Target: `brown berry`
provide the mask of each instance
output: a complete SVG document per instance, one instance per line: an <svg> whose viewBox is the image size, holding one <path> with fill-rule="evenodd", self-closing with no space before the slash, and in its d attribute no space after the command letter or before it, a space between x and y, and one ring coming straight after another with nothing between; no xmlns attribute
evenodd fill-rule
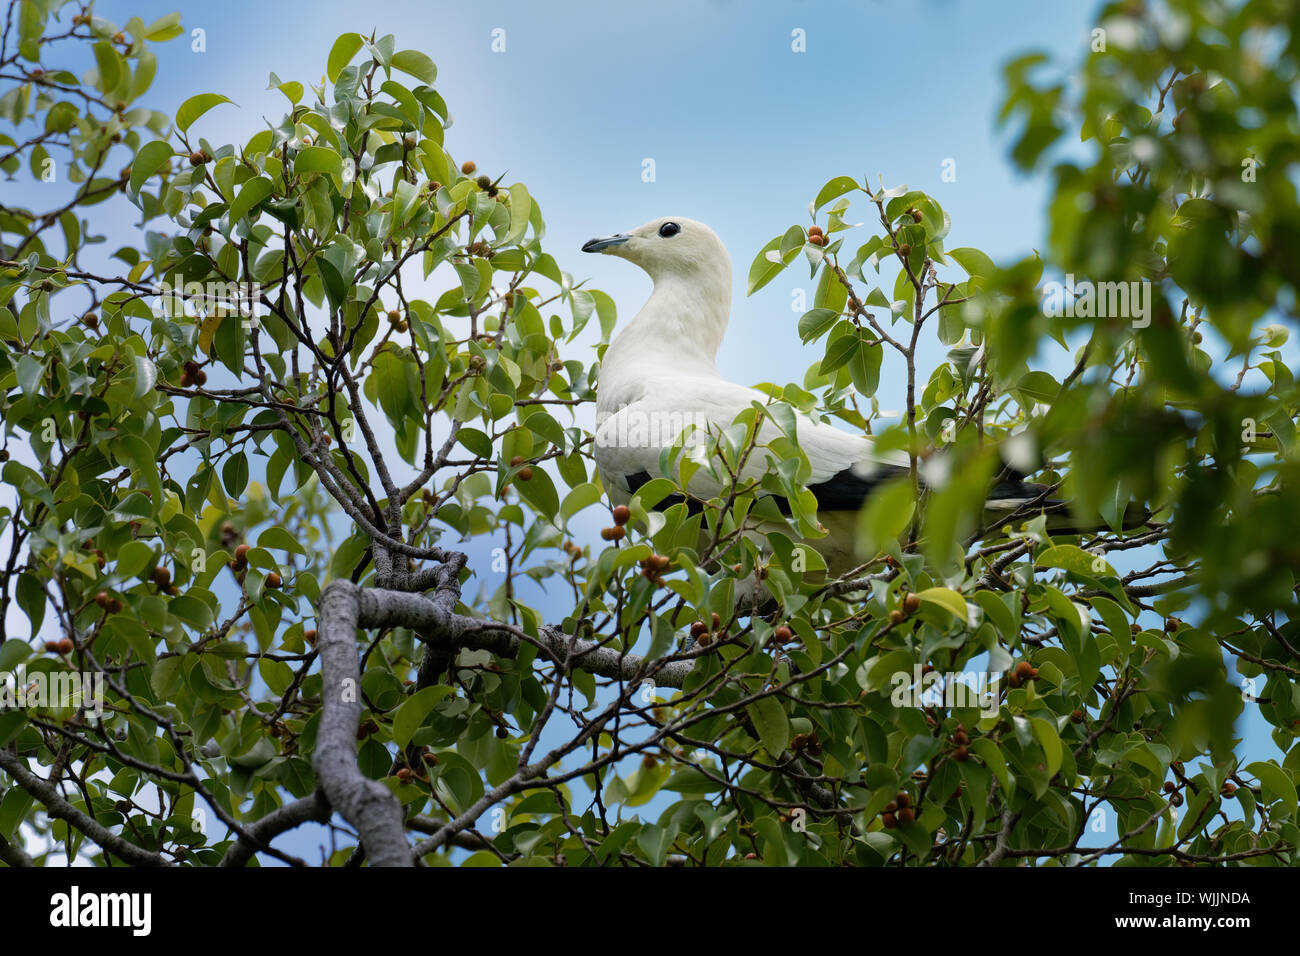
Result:
<svg viewBox="0 0 1300 956"><path fill-rule="evenodd" d="M1166 780L1163 784L1163 790L1168 793L1173 793L1176 789L1176 784L1172 781Z"/></svg>
<svg viewBox="0 0 1300 956"><path fill-rule="evenodd" d="M898 823L897 819L894 813L886 812L881 815L882 825L887 829L893 829L897 827Z"/></svg>
<svg viewBox="0 0 1300 956"><path fill-rule="evenodd" d="M615 524L619 526L626 525L630 519L631 515L630 508L625 505L617 505L613 510L613 519Z"/></svg>
<svg viewBox="0 0 1300 956"><path fill-rule="evenodd" d="M819 246L824 246L826 241L824 236L816 234L811 234L808 238L809 243Z"/></svg>
<svg viewBox="0 0 1300 956"><path fill-rule="evenodd" d="M412 772L409 768L403 767L398 770L396 775L398 779L404 782L408 782L412 777Z"/></svg>
<svg viewBox="0 0 1300 956"><path fill-rule="evenodd" d="M519 481L529 481L533 476L533 469L529 466L524 466L518 470L517 477Z"/></svg>
<svg viewBox="0 0 1300 956"><path fill-rule="evenodd" d="M1074 709L1069 716L1071 721L1076 724L1084 722L1084 715L1083 711L1079 709Z"/></svg>
<svg viewBox="0 0 1300 956"><path fill-rule="evenodd" d="M190 153L189 160L194 167L198 167L204 165L208 162L207 154L203 151L195 151Z"/></svg>
<svg viewBox="0 0 1300 956"><path fill-rule="evenodd" d="M59 649L59 641L49 640L44 643L44 648L47 653L58 653Z"/></svg>
<svg viewBox="0 0 1300 956"><path fill-rule="evenodd" d="M776 628L774 632L774 636L777 641L784 643L791 641L794 635L792 629L785 624Z"/></svg>
<svg viewBox="0 0 1300 956"><path fill-rule="evenodd" d="M315 645L319 633L314 629L305 629L303 636L305 641L310 645Z"/></svg>
<svg viewBox="0 0 1300 956"><path fill-rule="evenodd" d="M1221 792L1224 798L1231 799L1235 798L1237 789L1236 785L1230 781L1225 781L1222 787Z"/></svg>
<svg viewBox="0 0 1300 956"><path fill-rule="evenodd" d="M691 637L698 639L708 632L708 625L700 621L692 623L690 630Z"/></svg>
<svg viewBox="0 0 1300 956"><path fill-rule="evenodd" d="M807 232L809 236L817 235L820 236L824 234L822 227L815 225L809 226Z"/></svg>
<svg viewBox="0 0 1300 956"><path fill-rule="evenodd" d="M1033 667L1028 661L1020 661L1015 668L1015 675L1022 680L1026 680L1030 678Z"/></svg>
<svg viewBox="0 0 1300 956"><path fill-rule="evenodd" d="M89 328L94 329L98 327L99 321L97 314L93 312L89 312L82 316L82 323Z"/></svg>
<svg viewBox="0 0 1300 956"><path fill-rule="evenodd" d="M915 812L913 808L909 807L903 807L898 812L897 817L899 824L906 825L913 823L915 819Z"/></svg>
<svg viewBox="0 0 1300 956"><path fill-rule="evenodd" d="M283 582L281 576L275 572L271 572L266 575L265 582L266 587L274 589L280 588Z"/></svg>
<svg viewBox="0 0 1300 956"><path fill-rule="evenodd" d="M963 729L959 729L953 734L952 739L954 743L960 746L963 746L969 743L969 738Z"/></svg>
<svg viewBox="0 0 1300 956"><path fill-rule="evenodd" d="M151 577L152 581L161 587L164 587L171 582L171 573L169 569L161 565L154 568Z"/></svg>
<svg viewBox="0 0 1300 956"><path fill-rule="evenodd" d="M428 766L437 766L439 759L435 753L427 752L422 755L422 761Z"/></svg>
<svg viewBox="0 0 1300 956"><path fill-rule="evenodd" d="M57 642L57 649L60 654L70 654L74 649L74 645L72 640L68 638L63 638Z"/></svg>
<svg viewBox="0 0 1300 956"><path fill-rule="evenodd" d="M890 611L889 617L892 624L897 625L903 623L905 616L903 612L899 609L895 609Z"/></svg>
<svg viewBox="0 0 1300 956"><path fill-rule="evenodd" d="M1178 793L1172 793L1169 797L1169 802L1172 806L1177 807L1181 806L1183 804L1184 800L1183 796Z"/></svg>
<svg viewBox="0 0 1300 956"><path fill-rule="evenodd" d="M899 246L899 254L904 257L909 256L912 250L911 244L904 243Z"/></svg>
<svg viewBox="0 0 1300 956"><path fill-rule="evenodd" d="M921 601L918 595L914 592L908 592L903 599L903 610L908 614L913 614L919 609Z"/></svg>
<svg viewBox="0 0 1300 956"><path fill-rule="evenodd" d="M111 599L107 592L101 591L95 597L95 603L101 608L107 608L110 603Z"/></svg>
<svg viewBox="0 0 1300 956"><path fill-rule="evenodd" d="M919 223L922 221L923 217L922 213L916 208L912 208L908 210L908 215L912 218L915 223Z"/></svg>
<svg viewBox="0 0 1300 956"><path fill-rule="evenodd" d="M623 539L626 534L625 528L618 526L612 526L602 529L601 534L602 539L609 541L617 541Z"/></svg>
<svg viewBox="0 0 1300 956"><path fill-rule="evenodd" d="M969 752L966 746L962 745L955 748L952 754L953 758L954 759L959 762L966 762L969 758Z"/></svg>
<svg viewBox="0 0 1300 956"><path fill-rule="evenodd" d="M472 161L465 161L461 167L461 172L466 176L473 174L477 169L476 164Z"/></svg>
<svg viewBox="0 0 1300 956"><path fill-rule="evenodd" d="M909 807L911 804L911 799L910 794L906 791L899 791L896 797L897 804L902 807Z"/></svg>

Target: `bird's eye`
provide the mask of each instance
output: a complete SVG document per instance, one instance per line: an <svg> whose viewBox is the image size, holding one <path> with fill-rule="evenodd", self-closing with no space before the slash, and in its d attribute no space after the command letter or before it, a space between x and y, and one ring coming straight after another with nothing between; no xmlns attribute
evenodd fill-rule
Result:
<svg viewBox="0 0 1300 956"><path fill-rule="evenodd" d="M658 231L659 237L668 238L677 234L681 231L681 227L677 223L669 221L662 224Z"/></svg>

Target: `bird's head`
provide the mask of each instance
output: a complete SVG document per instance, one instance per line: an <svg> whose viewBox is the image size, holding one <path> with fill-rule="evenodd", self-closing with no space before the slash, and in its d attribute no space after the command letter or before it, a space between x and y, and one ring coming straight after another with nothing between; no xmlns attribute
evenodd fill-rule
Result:
<svg viewBox="0 0 1300 956"><path fill-rule="evenodd" d="M725 273L729 283L730 261L726 248L710 228L699 222L682 217L666 217L653 220L627 232L590 240L582 246L584 252L598 252L621 257L641 267L655 280L672 276L694 277L702 273Z"/></svg>

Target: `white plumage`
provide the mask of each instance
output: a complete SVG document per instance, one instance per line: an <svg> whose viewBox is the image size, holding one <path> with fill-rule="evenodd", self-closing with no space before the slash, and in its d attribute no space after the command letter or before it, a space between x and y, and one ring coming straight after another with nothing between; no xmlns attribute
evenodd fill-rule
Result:
<svg viewBox="0 0 1300 956"><path fill-rule="evenodd" d="M594 457L612 502L625 503L641 481L660 476L660 452L678 438L684 425L693 423L725 427L752 403L769 404L766 394L722 379L715 362L728 322L731 302L731 263L725 247L709 227L688 218L655 219L630 232L588 242L583 250L619 256L643 268L655 282L651 296L632 321L614 338L603 359L597 390L597 430ZM864 491L884 464L891 472L907 465L906 457L877 460L869 437L853 434L796 413L798 440L812 467L809 487L858 478ZM836 573L852 566L854 509L844 512L818 511L830 535L814 543ZM718 479L702 468L689 484L690 493L708 499L723 490ZM758 448L741 475L760 478L768 466L766 449ZM760 432L760 445L781 434L769 420Z"/></svg>

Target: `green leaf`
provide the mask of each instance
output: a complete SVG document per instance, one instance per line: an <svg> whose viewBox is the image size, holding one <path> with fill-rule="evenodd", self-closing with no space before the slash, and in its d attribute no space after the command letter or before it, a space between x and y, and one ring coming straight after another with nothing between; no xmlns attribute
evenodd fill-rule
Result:
<svg viewBox="0 0 1300 956"><path fill-rule="evenodd" d="M336 82L343 70L361 48L363 43L362 37L356 33L346 33L339 36L334 43L327 60L327 76L331 83Z"/></svg>
<svg viewBox="0 0 1300 956"><path fill-rule="evenodd" d="M1297 788L1286 771L1273 762L1257 761L1245 766L1246 772L1258 778L1262 787L1265 802L1280 800L1289 811L1290 816L1294 819L1297 811Z"/></svg>
<svg viewBox="0 0 1300 956"><path fill-rule="evenodd" d="M342 163L341 156L333 150L322 146L311 145L303 147L294 158L293 169L299 173L329 173L340 177L342 173Z"/></svg>
<svg viewBox="0 0 1300 956"><path fill-rule="evenodd" d="M247 181L240 190L237 196L230 206L228 216L232 229L236 222L245 217L252 209L271 195L273 188L271 181L264 177L257 177Z"/></svg>
<svg viewBox="0 0 1300 956"><path fill-rule="evenodd" d="M806 343L818 338L826 332L839 316L839 312L826 308L815 308L805 313L799 320L798 329L802 341Z"/></svg>
<svg viewBox="0 0 1300 956"><path fill-rule="evenodd" d="M436 685L419 690L397 708L393 718L392 730L395 743L400 747L405 747L422 725L437 703L451 693L451 688L446 685Z"/></svg>
<svg viewBox="0 0 1300 956"><path fill-rule="evenodd" d="M215 106L225 103L234 103L230 99L221 94L205 93L188 98L177 110L175 123L177 130L183 132L187 130L195 120Z"/></svg>
<svg viewBox="0 0 1300 956"><path fill-rule="evenodd" d="M776 757L783 753L788 745L790 737L789 719L780 701L775 696L765 696L746 706L746 710L764 747L771 756Z"/></svg>
<svg viewBox="0 0 1300 956"><path fill-rule="evenodd" d="M134 382L133 399L138 400L153 390L157 379L157 370L152 361L144 355L133 355Z"/></svg>
<svg viewBox="0 0 1300 956"><path fill-rule="evenodd" d="M1114 576L1116 573L1102 557L1087 552L1075 545L1057 545L1043 551L1036 559L1036 566L1043 568L1061 568L1071 573L1090 578L1102 575Z"/></svg>
<svg viewBox="0 0 1300 956"><path fill-rule="evenodd" d="M986 278L994 276L997 272L997 268L991 259L984 253L978 249L967 247L961 247L945 251L947 255L953 259L970 275L975 277Z"/></svg>
<svg viewBox="0 0 1300 956"><path fill-rule="evenodd" d="M934 587L917 592L917 597L924 603L932 604L950 613L961 623L966 623L968 619L967 603L962 595L948 588Z"/></svg>
<svg viewBox="0 0 1300 956"><path fill-rule="evenodd" d="M261 533L257 542L257 547L269 550L281 550L307 556L308 553L299 540L283 528L276 526L272 526Z"/></svg>
<svg viewBox="0 0 1300 956"><path fill-rule="evenodd" d="M814 209L818 210L827 203L838 197L855 189L860 188L857 182L848 176L837 176L828 181L819 192L814 202Z"/></svg>
<svg viewBox="0 0 1300 956"><path fill-rule="evenodd" d="M129 187L132 192L138 193L143 184L161 168L169 162L175 153L170 143L157 139L142 146L132 161Z"/></svg>
<svg viewBox="0 0 1300 956"><path fill-rule="evenodd" d="M107 40L102 40L94 44L93 51L96 61L99 74L98 88L103 92L108 93L114 90L120 82L124 65L122 57Z"/></svg>
<svg viewBox="0 0 1300 956"><path fill-rule="evenodd" d="M1034 717L1030 721L1034 737L1038 741L1044 752L1049 776L1055 774L1060 767L1063 757L1063 750L1060 738L1055 726L1044 718Z"/></svg>
<svg viewBox="0 0 1300 956"><path fill-rule="evenodd" d="M436 80L437 70L433 60L423 53L413 50L403 50L393 54L391 61L393 67L419 79L428 85L432 86Z"/></svg>

